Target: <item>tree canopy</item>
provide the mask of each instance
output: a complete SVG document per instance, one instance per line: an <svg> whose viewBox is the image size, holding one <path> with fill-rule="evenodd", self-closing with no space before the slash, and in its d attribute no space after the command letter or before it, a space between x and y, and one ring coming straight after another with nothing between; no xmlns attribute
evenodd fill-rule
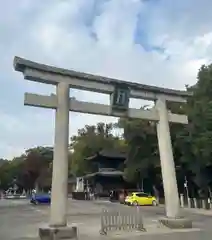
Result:
<svg viewBox="0 0 212 240"><path fill-rule="evenodd" d="M10 161L5 159L0 161L0 188L5 189L5 190L14 185L14 181L21 189L31 189L38 185L41 187L45 187L46 184L50 183L51 175L51 165L53 157L53 151L52 147L35 147L37 148L32 148L25 151L25 153L18 157L16 157Z"/></svg>
<svg viewBox="0 0 212 240"><path fill-rule="evenodd" d="M86 125L83 129L78 129L78 135L71 137L70 150L71 152L70 157L70 161L71 171L75 173L75 175L80 176L90 172L92 172L92 166L88 164L85 158L93 155L104 148L111 149L115 148L120 150L125 147L125 142L112 134L113 126L112 122L108 124L102 123L98 123L95 127L95 125L90 126Z"/></svg>

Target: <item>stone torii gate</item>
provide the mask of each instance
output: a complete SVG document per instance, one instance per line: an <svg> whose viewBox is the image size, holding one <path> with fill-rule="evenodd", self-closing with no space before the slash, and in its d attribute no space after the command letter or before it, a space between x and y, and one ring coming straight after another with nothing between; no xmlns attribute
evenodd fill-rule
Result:
<svg viewBox="0 0 212 240"><path fill-rule="evenodd" d="M51 205L50 214L50 223L48 228L40 229L41 239L43 234L51 233L56 227L59 232L74 232L73 227L68 227L66 218L67 204L68 157L69 127L69 111L84 113L122 117L136 118L157 121L157 133L165 197L166 207L166 216L161 221L168 226L173 227L191 227L191 222L180 215L179 199L174 162L170 135L169 122L188 124L187 116L172 113L166 109L166 101L177 102L186 102L186 99L192 94L185 91L181 91L145 85L108 78L64 69L41 64L17 57L14 57L14 69L23 73L25 79L32 81L56 85L57 89L56 95L53 94L49 96L39 95L31 93L25 93L24 105L55 109L55 135L54 150ZM69 97L69 88L92 91L93 92L108 94L110 97L110 105L87 102L82 102ZM129 102L130 98L150 100L155 101L155 107L150 110L145 110L129 108Z"/></svg>

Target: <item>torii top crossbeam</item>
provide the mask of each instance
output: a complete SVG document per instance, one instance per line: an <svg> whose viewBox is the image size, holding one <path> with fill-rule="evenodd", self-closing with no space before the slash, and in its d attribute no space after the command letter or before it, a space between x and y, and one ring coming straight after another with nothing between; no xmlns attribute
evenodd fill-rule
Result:
<svg viewBox="0 0 212 240"><path fill-rule="evenodd" d="M109 94L113 93L115 85L120 85L121 84L130 88L130 97L135 98L150 100L157 100L157 95L165 95L167 101L185 102L187 97L191 96L193 94L191 92L158 87L125 81L115 79L86 73L60 68L38 63L24 59L25 58L15 57L14 60L14 67L16 71L23 72L25 79L38 82L55 85L64 80L70 83L70 87L88 91L89 90L95 92ZM45 76L41 74L42 71Z"/></svg>

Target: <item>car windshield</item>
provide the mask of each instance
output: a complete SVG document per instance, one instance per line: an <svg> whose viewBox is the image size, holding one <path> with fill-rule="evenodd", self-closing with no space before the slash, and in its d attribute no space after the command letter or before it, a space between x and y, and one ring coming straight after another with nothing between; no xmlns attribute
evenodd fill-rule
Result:
<svg viewBox="0 0 212 240"><path fill-rule="evenodd" d="M144 193L136 193L136 196L141 197L148 197L148 194Z"/></svg>

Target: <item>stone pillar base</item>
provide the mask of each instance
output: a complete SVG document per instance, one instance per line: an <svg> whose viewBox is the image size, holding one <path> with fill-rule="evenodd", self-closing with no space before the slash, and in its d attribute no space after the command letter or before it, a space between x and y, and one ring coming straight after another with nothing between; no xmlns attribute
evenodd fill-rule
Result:
<svg viewBox="0 0 212 240"><path fill-rule="evenodd" d="M62 240L60 239L66 240L73 239L77 239L77 227L75 226L56 227L51 227L47 226L48 227L43 227L39 228L39 236L41 240Z"/></svg>
<svg viewBox="0 0 212 240"><path fill-rule="evenodd" d="M189 219L183 217L181 218L172 218L164 217L160 219L159 218L159 222L165 226L171 229L177 229L192 228L192 221Z"/></svg>

